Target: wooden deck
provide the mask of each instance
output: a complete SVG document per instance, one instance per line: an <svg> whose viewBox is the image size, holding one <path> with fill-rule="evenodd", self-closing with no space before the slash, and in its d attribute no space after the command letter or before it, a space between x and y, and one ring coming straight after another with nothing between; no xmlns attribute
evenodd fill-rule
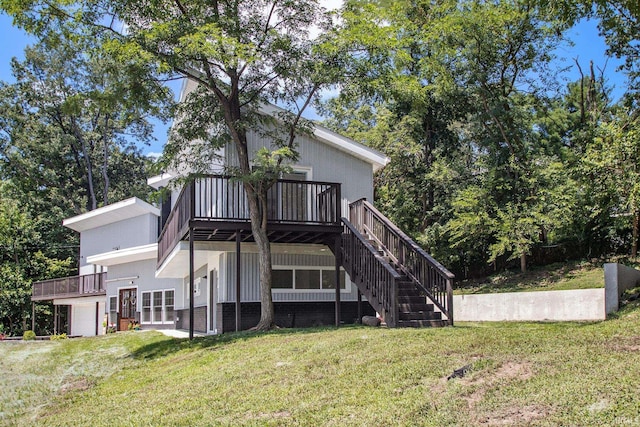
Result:
<svg viewBox="0 0 640 427"><path fill-rule="evenodd" d="M69 298L106 295L106 273L97 273L93 274L67 277L35 282L32 285L32 301L43 301L64 298Z"/></svg>
<svg viewBox="0 0 640 427"><path fill-rule="evenodd" d="M240 235L243 242L253 241L249 216L249 208L243 185L240 181L225 176L211 175L198 178L184 186L168 218L158 240L158 266L160 266L179 242L188 238L191 232L195 241L233 241ZM333 244L342 231L341 219L341 195L340 184L327 182L286 180L278 180L268 192L268 233L271 243L304 243Z"/></svg>

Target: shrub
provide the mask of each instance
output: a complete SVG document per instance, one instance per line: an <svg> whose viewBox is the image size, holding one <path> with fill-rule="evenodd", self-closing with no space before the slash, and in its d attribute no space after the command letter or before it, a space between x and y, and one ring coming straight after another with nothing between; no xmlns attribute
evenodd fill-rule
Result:
<svg viewBox="0 0 640 427"><path fill-rule="evenodd" d="M23 340L26 341L36 340L36 335L34 331L28 330L24 332L23 336Z"/></svg>
<svg viewBox="0 0 640 427"><path fill-rule="evenodd" d="M68 338L66 333L61 333L63 334L55 334L50 336L50 340L52 341L59 340L64 340Z"/></svg>

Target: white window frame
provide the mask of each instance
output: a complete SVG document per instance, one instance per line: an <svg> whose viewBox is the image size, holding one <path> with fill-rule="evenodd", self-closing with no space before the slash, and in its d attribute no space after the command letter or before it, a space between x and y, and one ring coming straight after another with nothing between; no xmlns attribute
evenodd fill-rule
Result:
<svg viewBox="0 0 640 427"><path fill-rule="evenodd" d="M300 293L335 293L335 289L325 289L321 288L313 289L300 289L296 288L296 270L320 270L320 286L322 286L322 276L325 274L335 274L335 267L323 266L298 266L274 265L271 270L292 270L292 274L293 288L272 288L272 292L279 293L289 293L293 292ZM351 293L351 281L349 276L341 266L340 271L345 273L345 288L341 289L341 293Z"/></svg>
<svg viewBox="0 0 640 427"><path fill-rule="evenodd" d="M109 325L118 323L117 322L118 316L118 307L119 309L118 302L118 295L114 296L109 296L108 299L106 308L107 318L107 322ZM115 310L111 311L111 303L113 302L115 306ZM112 322L112 315L116 316L115 317L115 321Z"/></svg>
<svg viewBox="0 0 640 427"><path fill-rule="evenodd" d="M158 289L145 291L141 291L140 300L141 307L140 314L140 320L141 324L173 324L175 320L175 301L176 293L174 288L170 289ZM174 320L166 320L167 316L167 305L166 296L167 292L173 292L173 304ZM154 293L161 292L162 298L160 316L160 320L156 320L154 316L154 310L156 307L154 304ZM149 294L150 302L149 311L150 309L150 321L144 321L144 312L145 308L143 304L145 294Z"/></svg>

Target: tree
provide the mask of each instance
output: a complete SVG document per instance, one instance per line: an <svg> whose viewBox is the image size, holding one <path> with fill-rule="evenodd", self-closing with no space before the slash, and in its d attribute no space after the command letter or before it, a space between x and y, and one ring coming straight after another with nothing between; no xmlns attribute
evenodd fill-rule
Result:
<svg viewBox="0 0 640 427"><path fill-rule="evenodd" d="M152 127L148 121L149 116L165 117L169 93L156 82L133 82L134 77L145 77L138 71L132 75L132 66L118 64L97 50L95 45L78 41L70 37L57 37L54 41L48 40L26 49L24 62L13 61L12 68L17 83L11 85L0 83L0 102L5 112L0 120L0 156L3 176L14 180L30 196L55 205L66 204L69 212L77 214L110 203L112 193L122 193L125 187L130 196L147 194L144 184L144 160L136 146L151 140ZM126 174L117 174L115 170L133 166Z"/></svg>
<svg viewBox="0 0 640 427"><path fill-rule="evenodd" d="M271 255L267 229L267 193L288 161L296 158L296 134L304 124L302 113L324 85L334 60L321 56L322 37L312 38L310 32L314 27L324 32L330 24L330 19L316 1L308 0L296 2L266 1L202 1L188 2L163 0L150 4L125 0L93 1L89 0L70 5L62 0L58 2L39 1L18 5L5 1L0 4L25 28L39 34L46 33L48 18L61 17L68 22L77 17L78 23L94 30L107 42L102 46L125 63L157 64L157 70L177 73L199 83L199 89L190 94L179 113L181 128L174 135L165 157L165 164L198 152L183 146L196 137L214 149L230 142L237 154L238 163L233 170L237 178L242 180L248 199L252 232L259 250L262 311L258 329L269 329L275 324L271 291ZM253 160L247 149L247 132L251 129L258 130L265 118L259 114L260 107L267 103L283 105L294 111L280 115L281 129L275 139L271 150L265 150ZM211 123L224 123L224 133L211 131ZM119 21L126 25L124 32Z"/></svg>
<svg viewBox="0 0 640 427"><path fill-rule="evenodd" d="M71 270L71 258L60 260L48 257L46 253L47 243L43 241L40 235L35 228L35 221L10 194L11 189L9 183L0 183L0 328L12 335L20 335L23 331L31 328L31 306L30 302L32 281L52 277L68 276ZM45 307L43 315L50 314Z"/></svg>
<svg viewBox="0 0 640 427"><path fill-rule="evenodd" d="M640 172L638 164L640 163L640 118L631 111L620 105L611 120L600 125L593 143L589 145L583 161L584 172L600 187L602 193L611 195L610 204L604 208L608 216L631 218L632 233L631 256L635 258L638 254L638 239L640 223Z"/></svg>
<svg viewBox="0 0 640 427"><path fill-rule="evenodd" d="M473 252L480 247L492 248L491 253L477 254L484 263L502 255L516 253L525 268L527 254L547 222L533 216L541 202L537 164L554 164L558 159L541 159L540 155L555 156L555 152L547 153L536 130L536 114L553 81L550 53L559 42L566 25L529 1L510 0L497 2L449 1L418 3L399 0L392 2L347 2L343 16L342 41L354 53L349 65L351 79L345 83L341 97L328 103L327 108L332 114L330 124L383 151L391 158L391 164L376 177L376 192L382 209L436 252L444 245L454 250L445 255L469 262L471 258L454 253L461 247ZM472 248L465 245L466 238L457 231L467 229L458 213L461 206L483 207L492 224L502 223L498 216L512 219L511 224L528 224L526 232L496 234L501 230L493 226L484 240L487 244ZM478 197L471 189L479 187L486 196L481 205L457 198ZM354 125L363 116L374 128L363 130ZM446 226L450 220L458 225Z"/></svg>
<svg viewBox="0 0 640 427"><path fill-rule="evenodd" d="M640 3L635 0L593 0L595 7L595 14L600 19L599 28L609 47L609 52L620 58L625 57L625 62L624 69L628 72L631 82L631 88L637 92L640 88L640 68L638 64L640 63Z"/></svg>

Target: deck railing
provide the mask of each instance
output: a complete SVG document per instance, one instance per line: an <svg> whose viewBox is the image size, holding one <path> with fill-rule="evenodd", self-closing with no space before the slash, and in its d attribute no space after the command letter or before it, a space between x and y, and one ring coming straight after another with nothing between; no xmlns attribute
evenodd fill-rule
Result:
<svg viewBox="0 0 640 427"><path fill-rule="evenodd" d="M447 318L449 324L453 324L453 283L455 276L420 247L372 205L364 199L362 199L350 204L350 221L385 248L388 255L413 282L419 287Z"/></svg>
<svg viewBox="0 0 640 427"><path fill-rule="evenodd" d="M185 235L190 221L245 223L250 221L248 202L242 181L225 176L211 175L196 178L184 186L167 220L158 240L158 264L162 263L170 252ZM340 184L324 182L288 180L279 180L268 190L268 223L288 224L339 225L341 214L341 201Z"/></svg>
<svg viewBox="0 0 640 427"><path fill-rule="evenodd" d="M97 273L85 275L67 277L35 282L32 285L32 301L85 296L98 295L106 295L106 273Z"/></svg>
<svg viewBox="0 0 640 427"><path fill-rule="evenodd" d="M399 319L398 290L398 283L402 277L393 268L347 219L343 218L344 231L342 237L342 261L349 276L357 285L373 308L382 315L388 327L396 327Z"/></svg>

